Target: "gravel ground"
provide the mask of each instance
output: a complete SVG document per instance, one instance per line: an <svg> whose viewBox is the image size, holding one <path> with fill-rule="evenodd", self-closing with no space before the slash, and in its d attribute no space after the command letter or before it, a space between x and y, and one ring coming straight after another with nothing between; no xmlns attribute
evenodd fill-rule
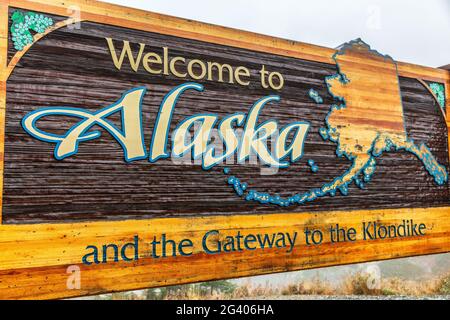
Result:
<svg viewBox="0 0 450 320"><path fill-rule="evenodd" d="M422 296L373 296L351 295L342 295L338 296L322 295L287 295L285 296L276 296L258 297L250 298L248 299L263 300L450 300L450 295L444 295Z"/></svg>

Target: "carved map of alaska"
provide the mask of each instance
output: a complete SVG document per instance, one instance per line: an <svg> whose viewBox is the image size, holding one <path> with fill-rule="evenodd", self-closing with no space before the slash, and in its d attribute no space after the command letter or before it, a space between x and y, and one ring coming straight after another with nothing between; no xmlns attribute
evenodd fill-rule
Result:
<svg viewBox="0 0 450 320"><path fill-rule="evenodd" d="M405 150L417 156L438 185L446 184L448 176L445 167L439 164L436 159L425 144L416 145L407 135L404 126L403 111L396 63L391 57L383 55L373 50L365 43L359 39L345 44L339 48L333 57L340 72L325 79L330 94L341 103L333 105L325 120L325 126L319 130L323 140L329 140L337 144L336 153L338 157L345 157L352 162L351 167L340 176L318 188L286 198L252 190L247 193L246 200L255 200L262 203L271 203L285 206L304 203L326 195L334 196L338 190L343 194L347 195L349 184L354 183L361 188L370 181L376 167L376 158L383 153L392 150Z"/></svg>

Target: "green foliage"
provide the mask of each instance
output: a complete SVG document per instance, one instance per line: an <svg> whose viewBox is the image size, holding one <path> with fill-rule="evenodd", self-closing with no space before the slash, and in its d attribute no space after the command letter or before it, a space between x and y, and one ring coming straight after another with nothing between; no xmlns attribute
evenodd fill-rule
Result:
<svg viewBox="0 0 450 320"><path fill-rule="evenodd" d="M413 280L417 278L417 277L421 277L424 273L424 271L421 267L414 264L407 260L394 260L390 261L386 261L379 264L382 276L386 278L394 278L409 279Z"/></svg>
<svg viewBox="0 0 450 320"><path fill-rule="evenodd" d="M237 287L236 285L229 281L225 280L218 280L220 281L216 281L201 283L200 286L202 292L208 293L208 292L212 295L213 291L220 292L226 294L232 294Z"/></svg>
<svg viewBox="0 0 450 320"><path fill-rule="evenodd" d="M398 294L394 291L390 289L386 288L382 288L380 292L382 296L383 295L384 296L396 295Z"/></svg>
<svg viewBox="0 0 450 320"><path fill-rule="evenodd" d="M20 11L16 11L11 15L12 24L10 28L13 43L16 50L21 51L26 46L33 43L33 35L31 34L31 30L37 33L42 33L46 31L48 27L53 26L53 21L52 19L41 14L30 12L24 13Z"/></svg>
<svg viewBox="0 0 450 320"><path fill-rule="evenodd" d="M449 295L450 293L450 276L447 277L443 279L439 289L439 293L445 295Z"/></svg>
<svg viewBox="0 0 450 320"><path fill-rule="evenodd" d="M201 283L197 284L177 285L168 287L152 289L148 289L146 292L146 299L151 300L180 299L187 299L209 297L216 293L222 295L231 296L234 292L236 290L237 286L231 282L226 280L222 280L218 281L214 281Z"/></svg>
<svg viewBox="0 0 450 320"><path fill-rule="evenodd" d="M445 89L443 84L439 83L431 83L429 84L430 88L436 96L438 100L438 101L442 108L445 108Z"/></svg>

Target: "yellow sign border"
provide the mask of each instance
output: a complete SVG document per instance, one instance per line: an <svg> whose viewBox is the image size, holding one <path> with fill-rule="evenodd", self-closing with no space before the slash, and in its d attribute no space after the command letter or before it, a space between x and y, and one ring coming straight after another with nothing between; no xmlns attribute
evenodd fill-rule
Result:
<svg viewBox="0 0 450 320"><path fill-rule="evenodd" d="M56 298L80 296L106 292L145 288L193 282L279 272L435 253L450 252L450 207L426 208L278 214L194 217L60 224L10 225L0 225L0 298ZM137 262L108 263L88 267L81 264L81 258L87 245L128 242L136 235L141 239L147 240L158 234L165 233L176 241L186 238L198 239L209 230L218 230L225 234L247 233L254 232L263 233L301 231L305 226L321 228L338 223L343 226L359 228L363 221L378 221L382 223L400 223L404 218L427 224L426 236L400 239L360 241L334 244L328 242L318 246L307 246L300 243L291 254L280 249L262 250L208 255L198 250L190 257L165 258L159 261L143 255ZM70 15L68 9L74 6L80 9L82 20L199 40L257 51L321 62L332 63L333 49L172 17L89 0L0 0L0 129L1 189L3 185L4 138L6 97L6 81L11 71L7 65L8 23L8 6L63 16ZM446 104L450 106L450 71L399 62L398 67L399 75L418 79L443 82L446 87ZM67 285L68 276L67 267L77 265L81 271L81 288L71 290Z"/></svg>

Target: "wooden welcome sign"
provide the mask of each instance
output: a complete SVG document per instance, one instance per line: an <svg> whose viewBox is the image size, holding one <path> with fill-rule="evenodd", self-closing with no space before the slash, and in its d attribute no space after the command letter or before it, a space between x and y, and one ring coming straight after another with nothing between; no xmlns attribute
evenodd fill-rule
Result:
<svg viewBox="0 0 450 320"><path fill-rule="evenodd" d="M92 1L2 0L0 25L1 73L1 153L0 298L58 298L270 273L450 251L449 160L447 111L449 102L450 75L448 71L398 62L357 38L334 50Z"/></svg>

